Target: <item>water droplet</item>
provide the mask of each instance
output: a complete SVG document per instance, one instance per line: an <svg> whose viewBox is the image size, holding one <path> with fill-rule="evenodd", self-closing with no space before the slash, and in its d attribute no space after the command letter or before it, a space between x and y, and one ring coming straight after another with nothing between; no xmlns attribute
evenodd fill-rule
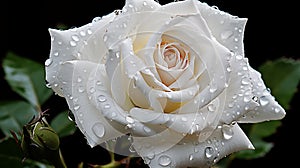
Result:
<svg viewBox="0 0 300 168"><path fill-rule="evenodd" d="M116 55L117 58L120 58L120 52L117 52Z"/></svg>
<svg viewBox="0 0 300 168"><path fill-rule="evenodd" d="M167 166L171 164L171 158L170 157L166 155L163 155L159 157L158 161L161 166Z"/></svg>
<svg viewBox="0 0 300 168"><path fill-rule="evenodd" d="M237 42L240 40L238 38L234 38L234 41Z"/></svg>
<svg viewBox="0 0 300 168"><path fill-rule="evenodd" d="M108 38L105 34L103 37L103 41L106 42Z"/></svg>
<svg viewBox="0 0 300 168"><path fill-rule="evenodd" d="M92 34L92 32L89 28L87 31L88 34Z"/></svg>
<svg viewBox="0 0 300 168"><path fill-rule="evenodd" d="M71 111L68 111L68 119L71 121L75 121L75 117Z"/></svg>
<svg viewBox="0 0 300 168"><path fill-rule="evenodd" d="M212 93L213 93L217 90L217 86L213 84L209 87L211 88L208 90Z"/></svg>
<svg viewBox="0 0 300 168"><path fill-rule="evenodd" d="M49 82L48 84L47 82L46 87L50 89L51 88L51 84Z"/></svg>
<svg viewBox="0 0 300 168"><path fill-rule="evenodd" d="M125 118L126 121L131 124L134 123L134 119L128 116Z"/></svg>
<svg viewBox="0 0 300 168"><path fill-rule="evenodd" d="M72 35L71 38L76 42L80 41L79 40L79 37L76 35Z"/></svg>
<svg viewBox="0 0 300 168"><path fill-rule="evenodd" d="M89 91L91 92L89 93L94 93L96 91L94 87L91 87Z"/></svg>
<svg viewBox="0 0 300 168"><path fill-rule="evenodd" d="M80 86L78 89L78 92L83 93L84 91L84 87Z"/></svg>
<svg viewBox="0 0 300 168"><path fill-rule="evenodd" d="M192 154L189 156L189 160L192 161L194 158Z"/></svg>
<svg viewBox="0 0 300 168"><path fill-rule="evenodd" d="M226 68L227 72L231 72L233 70L229 67Z"/></svg>
<svg viewBox="0 0 300 168"><path fill-rule="evenodd" d="M98 95L98 101L101 102L105 102L107 100L105 96L104 95L100 95L99 97Z"/></svg>
<svg viewBox="0 0 300 168"><path fill-rule="evenodd" d="M154 152L150 152L147 156L147 158L151 160L154 159L155 155L155 153Z"/></svg>
<svg viewBox="0 0 300 168"><path fill-rule="evenodd" d="M51 60L50 58L46 60L45 63L46 68L47 67L51 65L53 61L52 62L52 58Z"/></svg>
<svg viewBox="0 0 300 168"><path fill-rule="evenodd" d="M220 35L222 40L225 40L229 38L233 35L233 32L231 31L225 31L220 34L222 35Z"/></svg>
<svg viewBox="0 0 300 168"><path fill-rule="evenodd" d="M146 0L145 2L144 0L143 5L146 6L147 4Z"/></svg>
<svg viewBox="0 0 300 168"><path fill-rule="evenodd" d="M105 128L103 124L98 122L99 123L94 124L92 128L92 130L97 137L102 138L104 136L105 132Z"/></svg>
<svg viewBox="0 0 300 168"><path fill-rule="evenodd" d="M257 96L253 96L252 99L253 101L258 102L258 97Z"/></svg>
<svg viewBox="0 0 300 168"><path fill-rule="evenodd" d="M101 81L97 81L96 84L96 85L101 86L102 84L102 82Z"/></svg>
<svg viewBox="0 0 300 168"><path fill-rule="evenodd" d="M101 17L97 17L93 18L92 22L96 22L101 20Z"/></svg>
<svg viewBox="0 0 300 168"><path fill-rule="evenodd" d="M240 60L244 57L241 55L237 55L236 58L238 60Z"/></svg>
<svg viewBox="0 0 300 168"><path fill-rule="evenodd" d="M74 110L77 110L81 107L79 105L75 105L74 108Z"/></svg>
<svg viewBox="0 0 300 168"><path fill-rule="evenodd" d="M270 94L271 93L271 89L269 88L267 88L263 90L263 95L266 96Z"/></svg>
<svg viewBox="0 0 300 168"><path fill-rule="evenodd" d="M206 147L204 151L206 158L208 158L208 159L212 157L214 153L214 149L211 147Z"/></svg>
<svg viewBox="0 0 300 168"><path fill-rule="evenodd" d="M83 81L82 80L81 77L78 77L77 79L77 83L78 81L79 83Z"/></svg>
<svg viewBox="0 0 300 168"><path fill-rule="evenodd" d="M259 100L260 105L262 106L266 106L269 102L268 98L265 96L261 96Z"/></svg>
<svg viewBox="0 0 300 168"><path fill-rule="evenodd" d="M223 125L222 127L222 131L224 139L228 140L232 138L234 133L231 127L232 126L227 125Z"/></svg>
<svg viewBox="0 0 300 168"><path fill-rule="evenodd" d="M77 46L76 45L76 42L74 41L70 41L70 45L73 47Z"/></svg>
<svg viewBox="0 0 300 168"><path fill-rule="evenodd" d="M55 53L52 55L57 56L59 55L59 52L53 52Z"/></svg>
<svg viewBox="0 0 300 168"><path fill-rule="evenodd" d="M143 128L146 133L150 133L151 131L151 129L147 127L144 126Z"/></svg>
<svg viewBox="0 0 300 168"><path fill-rule="evenodd" d="M105 109L109 109L111 106L109 104L105 104L104 107Z"/></svg>
<svg viewBox="0 0 300 168"><path fill-rule="evenodd" d="M278 113L282 110L278 107L275 107L274 111L276 112L274 113Z"/></svg>
<svg viewBox="0 0 300 168"><path fill-rule="evenodd" d="M80 33L79 34L84 37L85 35L86 37L86 35L85 31L80 31Z"/></svg>
<svg viewBox="0 0 300 168"><path fill-rule="evenodd" d="M241 82L243 85L247 85L250 84L250 80L246 77L242 79Z"/></svg>
<svg viewBox="0 0 300 168"><path fill-rule="evenodd" d="M216 106L213 104L209 104L207 107L208 111L212 112L216 110Z"/></svg>

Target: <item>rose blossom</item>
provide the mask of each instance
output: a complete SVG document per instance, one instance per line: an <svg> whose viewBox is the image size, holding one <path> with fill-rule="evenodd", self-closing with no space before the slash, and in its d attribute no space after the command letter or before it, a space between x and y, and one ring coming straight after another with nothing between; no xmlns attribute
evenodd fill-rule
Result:
<svg viewBox="0 0 300 168"><path fill-rule="evenodd" d="M101 18L97 17L90 23L81 27L64 30L49 29L51 36L51 49L50 58L45 62L46 68L46 79L57 94L65 98L79 128L86 138L89 145L93 147L102 143L129 134L134 149L150 167L209 167L227 155L240 150L255 149L238 124L240 123L253 123L280 119L285 116L285 112L270 93L264 83L259 72L250 67L248 60L244 55L243 42L244 27L247 19L234 16L195 0L186 0L162 5L152 0L127 0L122 10L117 10Z"/></svg>

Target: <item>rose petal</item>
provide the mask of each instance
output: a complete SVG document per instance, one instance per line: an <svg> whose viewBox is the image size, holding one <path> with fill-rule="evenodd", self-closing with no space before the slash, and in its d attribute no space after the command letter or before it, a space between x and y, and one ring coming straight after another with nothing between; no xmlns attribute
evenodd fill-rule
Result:
<svg viewBox="0 0 300 168"><path fill-rule="evenodd" d="M215 130L214 132L207 141L199 143L196 137L191 137L184 139L179 143L175 144L170 148L165 148L164 143L160 143L167 139L166 143L170 142L174 138L177 140L175 135L170 134L169 137L165 137L159 136L151 138L151 140L144 138L134 138L133 144L138 154L142 156L145 162L151 167L193 167L210 167L214 164L219 160L228 155L234 152L241 150L250 149L254 149L251 143L243 132L237 124L231 126L225 125L226 131L229 131L232 136L226 137L225 129L220 128Z"/></svg>
<svg viewBox="0 0 300 168"><path fill-rule="evenodd" d="M231 76L226 93L227 95L226 104L222 118L222 122L226 123L230 123L234 121L243 122L258 122L270 120L275 120L280 119L284 117L285 113L284 109L277 103L272 95L268 91L261 77L261 74L249 66L248 59L244 58L240 55L234 55L231 59L231 67L229 67L230 72Z"/></svg>
<svg viewBox="0 0 300 168"><path fill-rule="evenodd" d="M221 121L228 124L234 121L238 120L244 116L244 114L258 106L257 100L256 100L253 89L253 85L257 85L252 80L249 71L249 66L248 59L243 57L242 55L233 55L227 58L230 59L230 66L225 70L230 72L230 79L228 85L226 89L226 97L225 101L226 101L223 115Z"/></svg>
<svg viewBox="0 0 300 168"><path fill-rule="evenodd" d="M246 18L239 18L236 16L231 15L216 8L210 6L205 3L202 3L198 1L196 1L199 11L201 11L202 16L206 22L214 37L223 45L230 50L234 52L239 55L244 55L244 48L243 41L245 25L247 20Z"/></svg>
<svg viewBox="0 0 300 168"><path fill-rule="evenodd" d="M105 51L106 49L102 39L103 38L95 38L95 36L102 36L107 23L111 21L116 16L112 13L102 17L102 19L96 22L91 23L78 28L68 29L70 30L61 30L49 29L51 37L51 44L50 57L47 62L51 61L50 65L46 66L46 79L52 87L52 88L58 95L63 96L63 91L61 90L63 79L61 79L60 74L61 70L60 65L66 61L75 60L89 60L95 62L99 62L104 56L105 52L99 55L99 51Z"/></svg>
<svg viewBox="0 0 300 168"><path fill-rule="evenodd" d="M121 48L116 51L110 49L109 54L109 58L106 63L106 71L108 75L112 82L111 83L111 92L114 99L121 107L128 110L129 109L134 106L132 105L128 96L128 91L130 83L130 80L133 80L133 78L137 72L145 68L145 64L137 57L133 54L132 48L132 44L130 39L126 39L119 44Z"/></svg>
<svg viewBox="0 0 300 168"><path fill-rule="evenodd" d="M66 81L64 89L65 96L68 104L71 110L75 117L76 124L82 132L87 138L89 145L93 147L106 141L120 136L124 134L124 129L113 123L108 122L99 111L95 106L91 105L90 100L89 94L90 90L87 90L87 83L89 75L97 66L97 64L85 61L69 61L61 65L62 72L61 77Z"/></svg>
<svg viewBox="0 0 300 168"><path fill-rule="evenodd" d="M259 103L259 106L248 112L241 118L240 117L239 122L244 123L253 123L266 121L271 120L277 120L282 119L285 115L286 113L284 109L282 108L271 94L269 90L266 87L261 77L261 74L257 71L250 67L249 68L250 72L250 76L254 85L253 87L253 91L258 103Z"/></svg>
<svg viewBox="0 0 300 168"><path fill-rule="evenodd" d="M186 1L182 1L172 2L168 3L162 6L163 7L159 9L162 11L168 13L172 13L174 15L183 15L195 13L198 13L198 10L194 0L184 0Z"/></svg>

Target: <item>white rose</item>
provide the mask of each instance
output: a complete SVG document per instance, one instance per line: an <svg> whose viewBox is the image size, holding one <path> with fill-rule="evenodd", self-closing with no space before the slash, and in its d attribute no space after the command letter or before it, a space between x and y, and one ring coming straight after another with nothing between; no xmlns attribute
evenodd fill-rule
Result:
<svg viewBox="0 0 300 168"><path fill-rule="evenodd" d="M153 0L127 0L123 9L112 13L101 18L95 18L93 22L78 28L69 29L64 31L60 30L50 29L52 41L50 57L45 63L46 67L46 79L57 94L65 98L76 119L76 123L87 139L90 146L94 146L126 134L132 136L132 146L150 167L209 167L225 156L239 150L254 148L237 123L253 123L280 119L285 116L285 111L275 100L266 87L259 73L249 66L248 59L244 57L243 42L244 27L247 19L234 16L195 0L189 0L170 3L162 6Z"/></svg>

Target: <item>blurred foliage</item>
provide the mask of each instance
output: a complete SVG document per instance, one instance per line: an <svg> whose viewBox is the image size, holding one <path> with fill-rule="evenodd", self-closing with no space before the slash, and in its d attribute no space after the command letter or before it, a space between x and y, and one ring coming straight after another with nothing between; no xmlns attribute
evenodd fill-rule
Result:
<svg viewBox="0 0 300 168"><path fill-rule="evenodd" d="M52 90L46 87L45 82L45 78L44 65L28 59L18 56L10 51L3 60L3 67L5 74L5 78L12 90L23 98L22 100L4 101L0 101L0 128L1 132L4 136L0 142L0 167L12 167L16 168L23 167L28 167L47 168L54 167L47 163L29 159L24 160L24 155L19 144L23 126L27 124L34 118L42 114L41 107L53 94ZM262 65L259 69L266 84L270 89L275 97L284 108L288 110L291 99L296 92L300 77L300 61L282 58L274 61L269 61ZM266 138L276 133L277 128L281 126L281 121L270 121L256 124L250 124L245 127L248 136L257 150L248 150L237 152L228 157L224 158L220 163L218 167L227 167L232 159L236 158L241 159L252 159L261 157L271 150L273 146L272 142L267 142ZM76 129L75 123L69 120L67 111L60 112L51 120L50 125L60 138L73 135Z"/></svg>

